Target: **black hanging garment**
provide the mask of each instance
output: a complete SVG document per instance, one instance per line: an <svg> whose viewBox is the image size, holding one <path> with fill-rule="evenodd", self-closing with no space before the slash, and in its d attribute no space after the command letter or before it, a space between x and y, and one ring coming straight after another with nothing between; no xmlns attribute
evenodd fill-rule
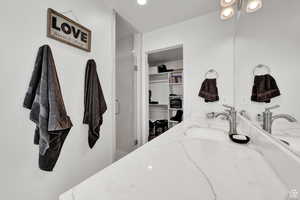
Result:
<svg viewBox="0 0 300 200"><path fill-rule="evenodd" d="M88 60L86 67L85 77L84 98L84 115L83 122L84 124L88 124L89 128L88 137L88 143L90 148L93 148L100 136L100 126L102 125L103 121L103 114L106 112L107 108L106 101L105 101L103 93L98 76L96 68L96 64L94 60Z"/></svg>
<svg viewBox="0 0 300 200"><path fill-rule="evenodd" d="M177 110L176 115L170 118L170 120L180 122L182 122L183 116L183 111L181 110Z"/></svg>
<svg viewBox="0 0 300 200"><path fill-rule="evenodd" d="M254 83L252 91L251 101L257 102L261 102L270 103L272 98L273 98L277 97L281 95L280 91L275 80L271 75L267 74L265 75L259 75L255 76L254 81Z"/></svg>
<svg viewBox="0 0 300 200"><path fill-rule="evenodd" d="M198 96L204 98L205 102L214 102L219 101L219 98L217 84L217 80L215 79L205 79L204 82L203 82L200 90Z"/></svg>
<svg viewBox="0 0 300 200"><path fill-rule="evenodd" d="M23 106L26 108L31 110L30 114L30 118L36 125L34 140L34 144L39 145L39 166L41 170L48 171L52 171L57 161L66 138L72 126L72 122L67 114L64 103L54 61L50 47L47 44L39 48L29 87L24 100Z"/></svg>

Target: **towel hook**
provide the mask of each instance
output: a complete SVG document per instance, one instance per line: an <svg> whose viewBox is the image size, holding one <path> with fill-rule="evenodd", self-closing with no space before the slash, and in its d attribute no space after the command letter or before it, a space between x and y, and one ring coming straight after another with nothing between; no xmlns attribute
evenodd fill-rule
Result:
<svg viewBox="0 0 300 200"><path fill-rule="evenodd" d="M211 69L207 71L205 75L206 80L207 79L209 74L214 74L217 80L219 77L219 75L217 71L213 69Z"/></svg>
<svg viewBox="0 0 300 200"><path fill-rule="evenodd" d="M262 64L258 64L260 65L255 66L253 70L253 75L256 76L256 72L258 68L259 69L265 68L266 69L268 74L271 74L271 70L269 66Z"/></svg>

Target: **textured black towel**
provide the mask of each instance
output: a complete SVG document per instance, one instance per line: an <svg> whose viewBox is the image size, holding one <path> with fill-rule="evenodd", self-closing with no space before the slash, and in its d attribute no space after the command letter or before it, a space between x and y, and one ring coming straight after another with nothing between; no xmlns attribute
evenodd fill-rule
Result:
<svg viewBox="0 0 300 200"><path fill-rule="evenodd" d="M100 137L100 126L102 125L103 121L103 115L107 109L107 106L104 97L96 69L96 64L94 60L88 60L86 67L85 77L84 100L84 115L83 122L84 124L88 124L89 127L88 138L89 147L92 148Z"/></svg>
<svg viewBox="0 0 300 200"><path fill-rule="evenodd" d="M267 74L265 75L261 75L255 76L254 80L254 84L253 86L251 100L255 102L261 102L270 103L272 98L274 98L281 95L280 91L275 80L271 75Z"/></svg>
<svg viewBox="0 0 300 200"><path fill-rule="evenodd" d="M218 92L217 83L216 79L205 79L204 82L203 82L200 90L198 96L204 98L205 100L205 102L214 102L219 101L219 97Z"/></svg>
<svg viewBox="0 0 300 200"><path fill-rule="evenodd" d="M30 114L30 118L36 125L34 141L35 144L39 145L40 152L39 161L39 168L46 171L52 171L56 163L66 137L71 129L72 125L71 121L67 114L61 92L59 81L57 75L56 68L50 47L47 44L39 48L36 60L29 87L24 100L23 106L26 108L31 110Z"/></svg>

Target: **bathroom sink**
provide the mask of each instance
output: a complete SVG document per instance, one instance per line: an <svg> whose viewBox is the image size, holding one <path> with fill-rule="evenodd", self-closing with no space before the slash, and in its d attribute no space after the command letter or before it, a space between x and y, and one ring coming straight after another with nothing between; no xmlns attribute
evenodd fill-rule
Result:
<svg viewBox="0 0 300 200"><path fill-rule="evenodd" d="M228 140L228 133L225 131L220 130L211 128L192 128L184 132L184 137L185 136L188 138L202 139L206 139L222 141Z"/></svg>
<svg viewBox="0 0 300 200"><path fill-rule="evenodd" d="M299 155L300 155L300 124L298 123L292 123L284 121L278 121L280 122L275 122L273 125L272 136L276 138L286 145L295 153Z"/></svg>
<svg viewBox="0 0 300 200"><path fill-rule="evenodd" d="M300 136L300 124L298 123L292 123L284 121L283 121L274 122L274 123L272 127L272 134L275 135L285 135L296 136Z"/></svg>
<svg viewBox="0 0 300 200"><path fill-rule="evenodd" d="M276 135L275 138L279 139L281 141L285 144L293 151L299 155L300 155L300 136L296 136L284 135Z"/></svg>

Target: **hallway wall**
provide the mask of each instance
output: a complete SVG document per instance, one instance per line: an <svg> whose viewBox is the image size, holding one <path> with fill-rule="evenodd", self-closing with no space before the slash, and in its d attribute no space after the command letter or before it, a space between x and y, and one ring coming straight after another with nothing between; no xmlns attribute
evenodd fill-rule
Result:
<svg viewBox="0 0 300 200"><path fill-rule="evenodd" d="M4 0L0 8L1 16L0 20L1 28L0 41L1 45L0 54L0 89L1 93L0 104L0 125L1 129L0 142L0 155L1 159L0 172L0 183L1 199L18 200L56 200L59 195L110 164L113 160L115 138L113 132L114 120L113 86L114 64L114 20L113 11L105 7L101 0L56 0L48 1L30 0L26 1ZM28 86L38 48L45 43L51 46L56 64L66 109L74 125L69 134L63 147L61 155L54 171L50 173L40 171L38 167L38 147L33 145L34 124L29 119L29 111L22 107L23 100ZM88 127L82 124L83 112L83 97L85 65L89 58L94 58L98 65L98 72L109 110L104 115L104 123L101 129L101 138L91 151L88 146L87 135ZM80 23L92 30L93 37L91 54L46 37L47 13L47 8L52 8L60 12L73 10ZM68 12L67 16L74 19L73 15Z"/></svg>

